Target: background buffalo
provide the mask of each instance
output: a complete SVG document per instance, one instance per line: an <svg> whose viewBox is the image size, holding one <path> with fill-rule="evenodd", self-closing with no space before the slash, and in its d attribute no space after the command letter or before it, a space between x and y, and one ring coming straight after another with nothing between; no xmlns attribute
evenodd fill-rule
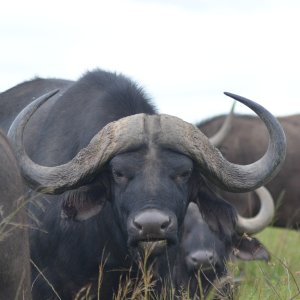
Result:
<svg viewBox="0 0 300 300"><path fill-rule="evenodd" d="M27 216L24 205L24 196L23 183L15 157L8 141L0 129L0 299L31 299L30 288L30 265L29 246L27 230Z"/></svg>
<svg viewBox="0 0 300 300"><path fill-rule="evenodd" d="M300 222L300 205L299 207L300 193L299 179L300 171L300 157L299 153L300 145L300 115L293 115L285 117L279 117L278 120L281 124L285 132L287 141L287 149L286 158L281 169L275 178L266 185L272 196L275 201L277 209L274 221L274 226L284 227L299 228ZM261 121L255 116L241 115L234 115L231 122L231 130L226 133L226 136L220 146L220 150L227 159L235 163L247 164L261 157L268 142L268 135L265 127ZM253 192L240 194L224 192L220 193L233 204L237 209L239 213L245 216L251 216L257 212L259 204ZM198 127L208 136L213 135L218 130L225 120L225 116L219 116L198 124Z"/></svg>
<svg viewBox="0 0 300 300"><path fill-rule="evenodd" d="M180 250L174 270L174 281L179 290L183 289L188 292L192 298L196 294L199 298L202 293L205 297L212 288L223 297L227 297L231 294L234 281L232 274L228 274L227 263L229 259L237 258L241 260L262 260L267 261L271 258L268 250L254 237L249 235L263 230L270 222L274 214L274 205L273 200L268 191L263 186L254 192L258 195L261 206L259 214L260 218L241 219L243 224L239 224L241 220L239 215L238 222L237 231L233 236L233 240L229 243L220 239L216 233L212 232L203 219L197 206L193 203L189 204L184 221L183 234L180 246Z"/></svg>

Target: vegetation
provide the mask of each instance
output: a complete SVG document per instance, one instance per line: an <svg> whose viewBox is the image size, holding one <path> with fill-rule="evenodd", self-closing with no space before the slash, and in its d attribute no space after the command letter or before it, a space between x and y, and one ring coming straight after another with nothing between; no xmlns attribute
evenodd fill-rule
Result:
<svg viewBox="0 0 300 300"><path fill-rule="evenodd" d="M278 299L287 300L300 299L300 233L296 231L274 228L268 228L258 235L258 237L270 251L272 259L269 263L253 261L254 262L229 262L229 268L234 288L234 299L249 300L271 300ZM153 293L153 289L154 283L152 279L151 268L146 270L145 263L141 263L140 268L142 274L141 279L133 280L125 279L118 293L114 298L116 300L127 299L148 300L168 300L172 299L191 300L187 292L184 290L179 298L174 298L174 291L171 285L164 287L160 296ZM88 300L92 299L89 295L89 286L79 292L77 296L76 300ZM216 291L215 289L208 295L207 299L213 299Z"/></svg>
<svg viewBox="0 0 300 300"><path fill-rule="evenodd" d="M245 262L232 265L231 268L236 276L240 276L244 279L237 291L237 299L248 300L254 300L258 299L269 300L280 299L285 300L300 299L300 232L275 228L268 228L259 234L258 233L258 238L266 245L270 252L272 257L270 263L258 262Z"/></svg>
<svg viewBox="0 0 300 300"><path fill-rule="evenodd" d="M230 276L233 282L235 299L248 300L288 300L300 299L300 231L274 228L271 227L266 229L257 236L262 243L267 247L271 254L271 260L269 263L256 261L250 262L229 262ZM153 288L155 284L153 280L151 269L146 267L147 257L149 253L146 252L144 262L140 262L140 274L139 279L134 280L126 278L122 281L122 286L114 298L115 300L128 299L146 300L150 299L165 300L175 299L174 290L170 284L163 288L161 295L154 295ZM74 299L79 300L88 300L95 299L90 296L91 286L87 285L80 290ZM98 293L101 288L102 273L105 262L104 258L99 268ZM0 239L6 236L4 219L0 223ZM184 300L190 300L186 291L183 291L179 299ZM207 296L208 300L213 298L215 291L213 291Z"/></svg>

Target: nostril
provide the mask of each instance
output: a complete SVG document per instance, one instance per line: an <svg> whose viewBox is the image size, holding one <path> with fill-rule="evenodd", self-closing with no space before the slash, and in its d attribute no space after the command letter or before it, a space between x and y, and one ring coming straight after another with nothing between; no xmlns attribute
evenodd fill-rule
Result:
<svg viewBox="0 0 300 300"><path fill-rule="evenodd" d="M187 261L186 259L187 267L191 270L193 270L199 268L202 263L202 261L197 255L191 254L187 256Z"/></svg>
<svg viewBox="0 0 300 300"><path fill-rule="evenodd" d="M213 263L213 259L214 261L213 256L214 255L209 255L208 258L209 262L212 263Z"/></svg>
<svg viewBox="0 0 300 300"><path fill-rule="evenodd" d="M192 255L191 259L192 263L196 264L195 265L199 263L199 259L197 257L193 257Z"/></svg>
<svg viewBox="0 0 300 300"><path fill-rule="evenodd" d="M134 220L133 219L133 223L136 228L141 231L143 228L143 226L138 222Z"/></svg>
<svg viewBox="0 0 300 300"><path fill-rule="evenodd" d="M171 220L169 217L168 220L167 220L161 224L161 230L166 230L169 226L171 222Z"/></svg>

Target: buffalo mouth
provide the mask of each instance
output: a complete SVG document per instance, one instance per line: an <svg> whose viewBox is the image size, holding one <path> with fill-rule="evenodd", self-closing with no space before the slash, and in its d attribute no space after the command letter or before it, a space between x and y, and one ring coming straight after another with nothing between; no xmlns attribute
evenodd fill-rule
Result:
<svg viewBox="0 0 300 300"><path fill-rule="evenodd" d="M201 265L195 270L200 270L198 271L203 272L214 271L215 270L215 266L213 265L207 265L203 264L205 265Z"/></svg>
<svg viewBox="0 0 300 300"><path fill-rule="evenodd" d="M147 240L138 242L137 247L145 253L147 253L151 255L157 255L161 254L165 251L168 246L168 242L166 239L163 239L159 240Z"/></svg>
<svg viewBox="0 0 300 300"><path fill-rule="evenodd" d="M208 265L209 264L203 264L196 266L192 267L188 267L188 271L191 275L192 273L196 274L206 274L211 272L215 272L216 266L212 264Z"/></svg>
<svg viewBox="0 0 300 300"><path fill-rule="evenodd" d="M134 249L140 252L151 255L152 256L156 256L166 252L168 248L177 244L177 240L176 238L156 237L147 237L149 238L141 239L131 239L128 244L131 249L134 250Z"/></svg>

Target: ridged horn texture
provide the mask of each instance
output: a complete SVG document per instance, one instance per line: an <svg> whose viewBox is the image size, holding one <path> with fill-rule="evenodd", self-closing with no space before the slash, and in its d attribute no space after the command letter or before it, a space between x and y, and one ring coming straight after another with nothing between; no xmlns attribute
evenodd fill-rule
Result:
<svg viewBox="0 0 300 300"><path fill-rule="evenodd" d="M243 103L257 113L267 126L270 136L270 143L267 151L261 159L252 164L243 166L228 162L217 149L211 144L206 136L196 127L176 117L167 115L150 115L140 114L129 116L108 124L98 133L94 136L90 143L84 148L69 162L59 166L51 167L41 166L31 161L24 150L23 141L23 132L27 122L36 110L56 92L53 92L40 97L26 107L15 120L10 129L9 136L17 155L23 175L32 188L44 193L53 194L61 193L67 190L75 188L86 182L99 172L102 166L111 159L114 155L141 147L153 144L182 153L192 158L199 167L200 171L210 180L224 190L242 192L253 190L269 181L279 169L284 159L286 146L284 133L279 123L269 112L259 105L252 101L232 94L228 95Z"/></svg>
<svg viewBox="0 0 300 300"><path fill-rule="evenodd" d="M220 147L223 142L228 135L230 131L232 126L232 122L234 115L234 110L236 103L237 102L234 102L231 109L230 113L226 116L225 120L221 127L216 134L210 137L209 140L213 146L214 145L216 147Z"/></svg>
<svg viewBox="0 0 300 300"><path fill-rule="evenodd" d="M269 191L264 187L260 187L255 191L260 201L260 209L258 213L255 217L251 218L244 218L238 214L237 223L236 227L238 232L242 233L253 234L260 232L272 222L275 212L275 207L273 199Z"/></svg>

